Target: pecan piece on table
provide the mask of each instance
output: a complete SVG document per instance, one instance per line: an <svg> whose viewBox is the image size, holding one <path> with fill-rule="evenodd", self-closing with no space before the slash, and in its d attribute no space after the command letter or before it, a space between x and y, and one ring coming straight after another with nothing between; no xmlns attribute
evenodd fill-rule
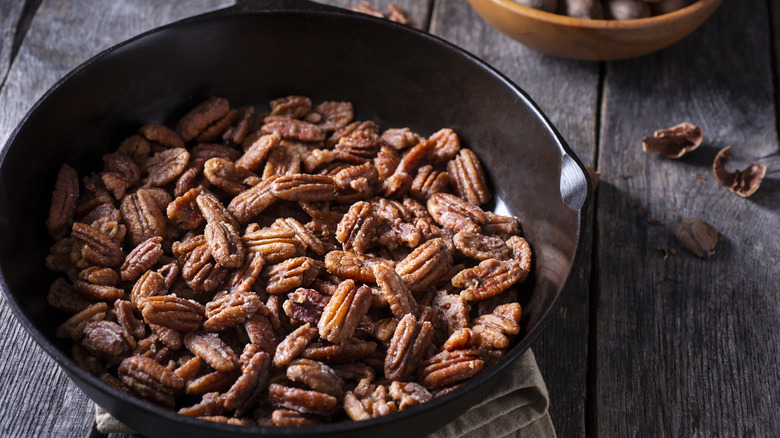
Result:
<svg viewBox="0 0 780 438"><path fill-rule="evenodd" d="M418 309L416 301L401 277L391 268L385 265L378 264L373 267L373 271L376 281L389 304L391 312L398 318L402 318L407 314L418 315Z"/></svg>
<svg viewBox="0 0 780 438"><path fill-rule="evenodd" d="M477 233L480 232L480 224L487 222L487 216L478 206L454 195L446 193L434 193L428 198L427 205L428 211L437 223L453 232L466 231Z"/></svg>
<svg viewBox="0 0 780 438"><path fill-rule="evenodd" d="M258 296L252 292L232 292L224 295L217 299L213 300L206 304L205 313L207 318L203 323L203 328L208 331L221 331L227 328L244 322L262 307L265 307Z"/></svg>
<svg viewBox="0 0 780 438"><path fill-rule="evenodd" d="M333 414L338 404L337 398L331 395L316 391L306 390L282 385L275 383L271 383L268 388L269 399L273 406L294 410L301 413L328 416Z"/></svg>
<svg viewBox="0 0 780 438"><path fill-rule="evenodd" d="M403 317L396 328L388 349L384 364L384 373L386 378L393 380L402 381L406 380L415 373L424 360L429 348L432 344L434 332L432 324L428 321L417 320L414 315L408 314Z"/></svg>
<svg viewBox="0 0 780 438"><path fill-rule="evenodd" d="M424 362L418 374L419 379L424 386L429 389L435 389L444 388L466 380L472 377L481 371L484 366L484 362L479 357L479 349L465 349L467 350L442 351Z"/></svg>
<svg viewBox="0 0 780 438"><path fill-rule="evenodd" d="M162 236L154 236L143 242L134 248L126 258L120 269L121 279L124 281L134 281L156 264L163 255L162 243Z"/></svg>
<svg viewBox="0 0 780 438"><path fill-rule="evenodd" d="M194 354L202 359L217 371L226 372L231 371L239 367L240 363L238 358L229 346L221 339L218 336L201 332L193 332L187 334L184 339L185 346Z"/></svg>
<svg viewBox="0 0 780 438"><path fill-rule="evenodd" d="M171 371L149 358L137 356L133 356L123 360L118 369L118 375L122 382L134 392L146 399L171 409L175 406L174 395L180 393L184 387L185 383L183 379Z"/></svg>
<svg viewBox="0 0 780 438"><path fill-rule="evenodd" d="M478 301L486 299L496 295L502 292L510 286L516 283L522 278L527 276L527 272L522 269L519 261L515 260L500 261L495 259L489 259L472 268L465 269L454 276L451 281L452 285L465 289L459 294L465 299L469 301Z"/></svg>
<svg viewBox="0 0 780 438"><path fill-rule="evenodd" d="M142 315L147 324L155 324L170 328L174 330L185 332L190 332L196 330L200 325L205 313L204 307L200 304L194 301L181 298L171 295L162 295L143 298L140 303L140 307L142 311Z"/></svg>
<svg viewBox="0 0 780 438"><path fill-rule="evenodd" d="M447 163L447 169L457 194L469 202L478 206L487 202L490 198L490 191L487 185L487 181L481 164L477 156L470 149L461 149L457 157Z"/></svg>
<svg viewBox="0 0 780 438"><path fill-rule="evenodd" d="M66 164L64 164L59 171L56 179L54 191L53 190L48 218L46 221L46 226L49 233L54 239L59 239L65 236L71 227L79 196L79 185L78 176L75 170Z"/></svg>
<svg viewBox="0 0 780 438"><path fill-rule="evenodd" d="M325 308L318 324L319 332L321 337L335 343L343 344L351 338L361 319L366 315L371 304L371 292L369 287L364 285L357 288L353 280L349 279L341 283Z"/></svg>
<svg viewBox="0 0 780 438"><path fill-rule="evenodd" d="M341 377L330 367L320 362L307 359L295 359L289 365L286 370L286 374L287 378L294 382L302 383L316 391L331 395L335 397L341 397L345 391L343 389L344 383Z"/></svg>
<svg viewBox="0 0 780 438"><path fill-rule="evenodd" d="M676 225L673 230L674 234L681 246L687 249L700 258L708 258L715 253L714 249L717 244L719 239L717 230L711 225L700 219L691 217L684 219Z"/></svg>
<svg viewBox="0 0 780 438"><path fill-rule="evenodd" d="M419 293L423 291L440 280L449 270L452 265L453 258L451 253L443 239L437 238L428 241L420 245L416 248L406 257L396 265L395 270L401 277L405 283L413 293Z"/></svg>
<svg viewBox="0 0 780 438"><path fill-rule="evenodd" d="M290 333L277 347L273 359L273 363L276 368L281 368L290 363L290 361L302 353L308 344L318 336L318 331L311 324L307 323Z"/></svg>
<svg viewBox="0 0 780 438"><path fill-rule="evenodd" d="M373 212L371 204L363 200L352 205L339 223L336 232L336 239L341 243L345 251L349 251L353 250L360 254L364 253L370 246L377 229L378 222Z"/></svg>
<svg viewBox="0 0 780 438"><path fill-rule="evenodd" d="M466 231L460 231L453 236L453 242L456 248L462 252L466 256L476 260L483 261L491 258L501 260L509 258L512 254L505 241L500 238L486 236L480 233L474 233Z"/></svg>

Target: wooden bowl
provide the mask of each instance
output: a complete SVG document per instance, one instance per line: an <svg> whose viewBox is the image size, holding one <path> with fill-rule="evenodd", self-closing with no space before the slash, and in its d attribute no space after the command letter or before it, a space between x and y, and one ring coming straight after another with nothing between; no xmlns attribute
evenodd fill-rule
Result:
<svg viewBox="0 0 780 438"><path fill-rule="evenodd" d="M699 0L688 6L670 13L646 18L622 21L608 20L592 20L577 18L546 12L520 5L512 0L468 0L472 7L490 24L506 35L530 47L542 52L565 58L596 61L618 60L640 56L659 50L676 42L692 32L706 20L721 4L723 0Z"/></svg>

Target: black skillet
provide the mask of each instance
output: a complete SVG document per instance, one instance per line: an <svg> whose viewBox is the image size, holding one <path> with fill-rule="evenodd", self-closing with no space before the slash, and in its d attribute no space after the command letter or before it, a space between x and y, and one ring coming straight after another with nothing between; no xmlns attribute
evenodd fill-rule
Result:
<svg viewBox="0 0 780 438"><path fill-rule="evenodd" d="M0 156L0 286L21 324L88 396L134 429L150 437L263 436L417 436L437 429L475 404L494 387L511 361L515 360L539 334L564 289L575 288L570 278L579 244L583 213L590 195L590 184L582 165L546 117L523 91L481 60L436 37L393 22L307 2L253 1L158 28L114 47L85 62L51 88L28 113L10 137ZM425 136L443 127L451 127L480 157L493 184L495 212L518 216L536 257L530 284L523 292L523 326L516 345L502 362L486 370L451 394L399 413L362 422L345 422L300 429L241 427L207 422L185 417L112 389L84 371L69 358L69 346L54 337L55 327L66 319L44 302L47 289L54 276L43 268L50 241L44 226L54 178L63 161L72 164L82 175L101 166L99 158L144 123L173 123L190 108L208 96L225 96L234 107L264 103L273 98L292 94L308 95L313 101L342 100L354 102L358 119L377 121L382 128L407 126Z"/></svg>

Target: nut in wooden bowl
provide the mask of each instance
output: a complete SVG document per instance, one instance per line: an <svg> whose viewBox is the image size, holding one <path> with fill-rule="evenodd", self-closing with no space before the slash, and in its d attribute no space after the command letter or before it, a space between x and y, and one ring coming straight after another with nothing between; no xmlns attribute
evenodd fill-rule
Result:
<svg viewBox="0 0 780 438"><path fill-rule="evenodd" d="M717 9L723 0L698 0L680 9L659 15L625 20L593 19L569 16L524 6L515 0L469 0L470 4L487 22L506 35L536 50L564 58L597 61L605 61L631 58L654 52L675 43L695 30ZM559 9L564 0L559 0Z"/></svg>

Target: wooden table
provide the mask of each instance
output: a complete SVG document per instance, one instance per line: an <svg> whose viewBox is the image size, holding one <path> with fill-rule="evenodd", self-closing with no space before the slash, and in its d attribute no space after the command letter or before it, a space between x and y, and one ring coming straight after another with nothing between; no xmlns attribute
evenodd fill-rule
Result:
<svg viewBox="0 0 780 438"><path fill-rule="evenodd" d="M393 0L407 12L414 25L442 37L483 58L526 90L539 104L583 161L602 175L585 231L585 264L576 274L579 287L569 291L554 318L533 348L550 392L552 417L559 437L598 436L780 436L780 149L777 131L780 74L780 4L764 0L728 1L694 34L666 50L633 60L603 63L562 60L532 51L489 27L463 0ZM141 32L181 18L229 5L231 0L161 2L156 0L0 0L0 145L36 99L60 77L99 51ZM22 330L3 299L0 303L0 437L85 437L92 432L92 403ZM683 121L699 124L706 136L702 148L690 156L676 161L641 152L641 137ZM762 187L753 197L742 199L717 184L710 168L716 152L731 144L734 169L757 161L770 169ZM673 225L691 215L711 223L724 238L710 260L699 259L679 246L672 234ZM357 0L335 0L323 2L341 6L355 5ZM376 0L372 4L385 11L389 1Z"/></svg>

